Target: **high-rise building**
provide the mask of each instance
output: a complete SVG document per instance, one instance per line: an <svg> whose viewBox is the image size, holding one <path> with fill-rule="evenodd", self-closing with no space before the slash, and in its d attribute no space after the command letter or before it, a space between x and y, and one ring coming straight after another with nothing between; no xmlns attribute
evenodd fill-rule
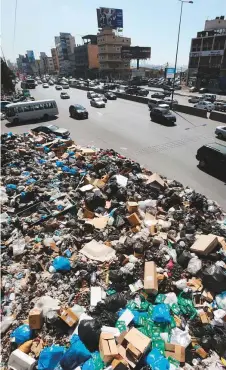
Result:
<svg viewBox="0 0 226 370"><path fill-rule="evenodd" d="M49 72L48 61L48 57L46 53L44 52L40 52L40 70L42 74L48 74Z"/></svg>
<svg viewBox="0 0 226 370"><path fill-rule="evenodd" d="M97 34L98 54L99 61L100 67L100 72L102 76L107 76L111 78L127 78L130 73L130 60L124 59L121 58L121 46L131 46L131 39L127 37L123 36L118 36L114 30L105 28Z"/></svg>
<svg viewBox="0 0 226 370"><path fill-rule="evenodd" d="M48 73L50 74L54 74L55 72L54 64L53 59L52 57L48 57Z"/></svg>
<svg viewBox="0 0 226 370"><path fill-rule="evenodd" d="M55 72L59 72L59 61L56 48L52 48L51 51L52 58L53 60L54 68Z"/></svg>
<svg viewBox="0 0 226 370"><path fill-rule="evenodd" d="M59 70L61 75L68 75L72 74L73 70L72 62L70 61L74 58L72 58L72 54L74 53L75 42L75 38L69 33L60 33L60 36L55 36L55 44L59 62Z"/></svg>
<svg viewBox="0 0 226 370"><path fill-rule="evenodd" d="M199 88L202 87L206 87L211 91L219 91L221 90L226 91L226 20L224 16L222 16L212 20L206 20L204 30L197 33L197 36L191 40L191 45L189 58L188 75L188 84L193 85Z"/></svg>
<svg viewBox="0 0 226 370"><path fill-rule="evenodd" d="M99 66L98 54L97 37L96 35L87 35L82 37L84 44L75 46L74 51L74 55L75 69L74 73L76 77L80 77L87 78L97 77Z"/></svg>

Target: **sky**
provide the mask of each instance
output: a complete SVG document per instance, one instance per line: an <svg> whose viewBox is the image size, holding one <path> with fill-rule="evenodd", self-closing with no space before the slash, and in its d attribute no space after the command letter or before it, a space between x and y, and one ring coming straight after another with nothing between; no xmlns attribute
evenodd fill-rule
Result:
<svg viewBox="0 0 226 370"><path fill-rule="evenodd" d="M131 37L131 46L151 46L151 60L147 63L157 65L174 64L180 11L180 0L172 0L87 0L17 0L16 25L14 38L14 25L16 0L1 0L1 42L2 50L6 59L14 62L19 54L25 54L27 50L33 50L37 59L40 52L44 52L51 57L50 49L54 46L54 37L61 32L69 32L74 36L77 44L82 44L81 36L88 34L97 34L97 26L96 7L123 8L124 27L122 35ZM194 4L184 3L178 59L178 65L187 65L190 48L191 38L196 36L197 32L203 30L206 19L213 19L217 16L226 15L226 0L194 0Z"/></svg>

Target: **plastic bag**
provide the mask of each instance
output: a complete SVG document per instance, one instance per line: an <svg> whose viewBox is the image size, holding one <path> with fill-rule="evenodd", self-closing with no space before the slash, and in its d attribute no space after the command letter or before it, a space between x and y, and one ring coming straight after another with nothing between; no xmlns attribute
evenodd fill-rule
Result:
<svg viewBox="0 0 226 370"><path fill-rule="evenodd" d="M78 327L78 333L79 337L88 349L92 352L98 349L99 347L99 339L102 325L98 322L94 320L81 320Z"/></svg>
<svg viewBox="0 0 226 370"><path fill-rule="evenodd" d="M184 292L181 292L178 297L178 305L182 313L183 314L187 315L191 318L189 319L194 319L197 315L197 311L194 306L192 300L186 297L181 296L185 294Z"/></svg>
<svg viewBox="0 0 226 370"><path fill-rule="evenodd" d="M66 352L63 357L60 361L60 364L64 370L73 370L79 365L83 363L88 360L91 356L91 354L77 335L73 335L71 339L71 346Z"/></svg>
<svg viewBox="0 0 226 370"><path fill-rule="evenodd" d="M215 297L218 308L222 309L226 311L226 291L223 292Z"/></svg>
<svg viewBox="0 0 226 370"><path fill-rule="evenodd" d="M226 291L226 270L220 266L214 265L207 267L202 273L203 277L202 278L203 284L206 289L215 293L220 293L224 291Z"/></svg>
<svg viewBox="0 0 226 370"><path fill-rule="evenodd" d="M168 370L170 367L169 361L163 356L157 348L155 348L146 356L145 361L145 363L150 366L152 370Z"/></svg>
<svg viewBox="0 0 226 370"><path fill-rule="evenodd" d="M195 256L191 258L189 262L187 267L187 271L193 275L195 275L200 269L201 271L202 265L202 261L196 256Z"/></svg>
<svg viewBox="0 0 226 370"><path fill-rule="evenodd" d="M38 370L54 370L55 368L62 358L66 350L66 348L61 346L53 345L50 347L46 347L41 351L38 362Z"/></svg>
<svg viewBox="0 0 226 370"><path fill-rule="evenodd" d="M83 370L101 370L105 368L105 364L102 359L99 352L97 351L93 353L92 352L92 357L83 364L82 369Z"/></svg>
<svg viewBox="0 0 226 370"><path fill-rule="evenodd" d="M55 269L57 271L69 271L71 269L70 262L67 258L60 256L59 256L55 258L52 265Z"/></svg>
<svg viewBox="0 0 226 370"><path fill-rule="evenodd" d="M33 332L30 328L29 325L23 324L25 325L22 325L17 328L11 333L10 337L15 339L15 343L19 345L20 344L22 344L27 341L31 339L33 334Z"/></svg>
<svg viewBox="0 0 226 370"><path fill-rule="evenodd" d="M188 251L184 250L180 256L178 257L178 261L177 259L179 265L185 268L187 268L189 262L192 257L191 253Z"/></svg>
<svg viewBox="0 0 226 370"><path fill-rule="evenodd" d="M153 310L152 316L152 320L159 323L171 323L171 318L169 308L166 304L162 303L157 305L156 305Z"/></svg>
<svg viewBox="0 0 226 370"><path fill-rule="evenodd" d="M173 328L171 334L171 336L170 343L174 344L178 344L186 348L191 342L191 337L187 331L182 331L181 329L177 328Z"/></svg>
<svg viewBox="0 0 226 370"><path fill-rule="evenodd" d="M122 293L117 293L107 297L105 300L106 309L112 312L116 312L117 311L121 308L123 308L126 306L127 302L126 298L125 297Z"/></svg>

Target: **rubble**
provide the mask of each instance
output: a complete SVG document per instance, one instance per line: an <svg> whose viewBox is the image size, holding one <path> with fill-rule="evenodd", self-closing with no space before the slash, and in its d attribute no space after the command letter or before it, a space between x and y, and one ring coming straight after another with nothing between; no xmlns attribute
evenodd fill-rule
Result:
<svg viewBox="0 0 226 370"><path fill-rule="evenodd" d="M226 364L226 218L222 209L213 201L173 180L169 180L151 172L112 150L80 147L71 140L54 139L46 134L36 137L29 132L21 135L10 133L2 135L1 223L2 307L2 369L72 370L76 369L144 369L222 369Z"/></svg>

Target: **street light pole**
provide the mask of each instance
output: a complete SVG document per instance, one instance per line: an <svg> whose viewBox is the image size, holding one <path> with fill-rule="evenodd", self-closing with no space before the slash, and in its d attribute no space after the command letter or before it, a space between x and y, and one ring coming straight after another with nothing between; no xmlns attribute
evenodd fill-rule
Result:
<svg viewBox="0 0 226 370"><path fill-rule="evenodd" d="M176 72L177 65L178 53L180 37L181 21L182 20L183 6L184 3L188 3L193 4L193 1L187 0L179 0L181 3L180 15L178 31L177 44L176 50L175 63L174 71L173 84L172 98L171 103L173 103L174 91L175 86Z"/></svg>

